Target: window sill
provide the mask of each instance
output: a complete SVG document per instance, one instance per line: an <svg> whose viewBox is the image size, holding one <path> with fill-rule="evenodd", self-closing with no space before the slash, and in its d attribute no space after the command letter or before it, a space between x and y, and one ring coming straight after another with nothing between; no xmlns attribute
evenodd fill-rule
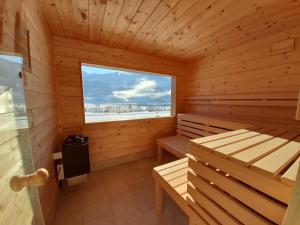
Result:
<svg viewBox="0 0 300 225"><path fill-rule="evenodd" d="M163 117L158 117L142 118L132 119L116 120L101 121L89 122L85 122L85 125L94 125L99 124L116 123L122 123L138 121L149 120L158 120L169 119L173 119L177 116L161 116Z"/></svg>

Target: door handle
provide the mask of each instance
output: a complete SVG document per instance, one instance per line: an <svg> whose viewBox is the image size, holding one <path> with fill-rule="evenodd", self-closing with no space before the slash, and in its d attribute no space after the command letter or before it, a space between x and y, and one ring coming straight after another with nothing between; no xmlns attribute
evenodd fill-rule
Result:
<svg viewBox="0 0 300 225"><path fill-rule="evenodd" d="M27 175L21 176L16 175L11 178L9 183L12 191L17 192L21 191L24 187L29 186L34 186L38 187L42 186L46 184L49 178L49 174L47 170L43 168L39 169L35 172L35 173Z"/></svg>

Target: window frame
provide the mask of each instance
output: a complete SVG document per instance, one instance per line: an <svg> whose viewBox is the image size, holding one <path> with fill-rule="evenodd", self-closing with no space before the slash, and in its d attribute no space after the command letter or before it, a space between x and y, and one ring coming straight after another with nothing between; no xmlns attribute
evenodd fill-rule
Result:
<svg viewBox="0 0 300 225"><path fill-rule="evenodd" d="M101 65L83 62L81 62L80 65L81 86L82 102L82 108L84 124L87 125L91 124L104 123L111 123L122 122L140 120L148 120L168 118L174 118L176 115L176 85L177 79L176 81L176 76L172 75L157 73L138 70L125 68L122 67L110 66ZM102 121L88 122L86 120L85 111L85 107L83 85L83 79L82 66L88 66L92 67L108 69L124 71L125 72L132 72L151 75L167 77L171 77L171 103L170 116L143 118L120 120Z"/></svg>

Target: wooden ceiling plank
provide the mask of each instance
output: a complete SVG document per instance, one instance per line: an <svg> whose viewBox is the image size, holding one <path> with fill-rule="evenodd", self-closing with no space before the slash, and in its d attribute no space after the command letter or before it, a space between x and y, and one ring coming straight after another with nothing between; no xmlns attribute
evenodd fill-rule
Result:
<svg viewBox="0 0 300 225"><path fill-rule="evenodd" d="M216 17L220 16L220 12L224 11L221 15L223 17L227 9L233 7L232 5L240 5L241 3L237 4L239 3L231 4L235 1L233 0L226 0L224 1L213 1L208 5L204 8L201 8L201 14L200 14L184 26L182 27L166 39L165 40L168 44L163 48L160 49L153 52L153 54L158 54L162 53L167 52L167 54L176 50L180 53L180 51L181 53L183 48L178 48L178 43L185 43L190 41L190 38L192 38L199 27L206 31L202 26L209 26L206 24L208 24L212 23L209 21L213 21Z"/></svg>
<svg viewBox="0 0 300 225"><path fill-rule="evenodd" d="M171 10L179 1L180 0L162 0L155 10L153 12L148 18L144 25L143 25L139 31L134 37L127 48L131 50L135 50L135 46L141 41L145 39L151 32L155 27L158 24L165 18Z"/></svg>
<svg viewBox="0 0 300 225"><path fill-rule="evenodd" d="M147 36L144 40L140 42L138 46L136 45L135 44L135 48L141 48L142 46L146 46L149 50L154 46L156 46L156 38L163 33L170 32L170 28L173 28L173 26L177 25L177 26L183 23L181 16L182 16L188 12L186 11L198 11L197 6L196 8L197 3L201 2L202 1L192 0L188 1L184 0L181 0L168 14L157 26L155 26L150 35ZM192 15L188 16L191 17Z"/></svg>
<svg viewBox="0 0 300 225"><path fill-rule="evenodd" d="M182 29L187 26L188 27L192 21L196 20L202 17L203 12L215 2L215 0L205 0L201 1L197 1L195 5L194 5L188 10L176 21L172 24L166 29L162 30L164 32L158 32L155 34L153 33L155 36L152 41L151 51L150 54L154 54L162 49L164 49L165 45L168 41L172 40L172 36L177 37L175 36L179 35Z"/></svg>
<svg viewBox="0 0 300 225"><path fill-rule="evenodd" d="M76 38L76 33L74 29L75 28L73 18L73 6L71 1L68 1L54 0L60 19L65 35L66 36L72 38Z"/></svg>
<svg viewBox="0 0 300 225"><path fill-rule="evenodd" d="M127 29L133 21L137 11L141 5L141 4L143 0L125 0L125 2L123 8L119 17L113 33L110 39L109 44L109 45L114 46L118 46L123 36Z"/></svg>
<svg viewBox="0 0 300 225"><path fill-rule="evenodd" d="M297 34L297 28L300 17L299 11L300 1L288 0L284 1L276 0L263 0L259 1L249 0L242 1L226 0L221 1L213 0L96 0L40 0L39 3L43 13L52 32L57 35L73 38L130 50L175 61L188 62L210 55L219 54L215 57L226 57L230 58L230 54L236 54L233 49L238 45L247 45L247 42L255 43L257 39L273 36L276 41L290 37L299 37L299 28ZM248 63L246 59L248 55L239 48L242 57L234 57L236 61L243 58ZM212 66L207 75L218 69L216 64L208 64ZM223 65L228 65L226 60ZM202 67L203 71L209 71ZM224 62L218 60L219 64Z"/></svg>
<svg viewBox="0 0 300 225"><path fill-rule="evenodd" d="M300 4L295 2L292 6L288 4L279 5L277 4L272 7L270 6L264 8L264 13L255 13L256 16L252 15L250 16L246 16L242 19L241 19L237 25L236 21L223 28L223 32L215 31L216 35L212 35L212 39L207 39L200 48L196 48L182 55L185 57L191 58L195 56L195 55L204 54L224 48L224 43L228 43L226 45L226 49L251 41L255 40L262 37L283 31L290 27L296 25L299 18L299 8L295 7ZM193 43L193 40L190 45L194 45L197 41L196 39Z"/></svg>
<svg viewBox="0 0 300 225"><path fill-rule="evenodd" d="M43 14L47 16L47 22L51 30L54 34L60 35L64 35L64 31L62 26L56 6L55 1L53 0L41 0L39 1Z"/></svg>
<svg viewBox="0 0 300 225"><path fill-rule="evenodd" d="M143 0L143 1L134 18L132 22L129 26L122 38L120 44L117 46L125 49L134 37L135 35L140 29L144 24L147 19L152 13L156 8L160 2L160 0L150 0L152 1L147 0Z"/></svg>
<svg viewBox="0 0 300 225"><path fill-rule="evenodd" d="M124 0L108 0L106 4L106 7L103 22L101 36L101 43L107 45L114 30L114 29L119 17L124 4Z"/></svg>
<svg viewBox="0 0 300 225"><path fill-rule="evenodd" d="M187 43L190 43L195 41L203 43L205 36L209 38L214 35L217 31L224 30L223 28L227 26L228 24L235 23L245 16L249 15L269 3L273 0L264 0L254 4L251 0L238 2L234 1L234 3L229 0L228 1L224 1L224 3L227 3L225 7L219 11L218 11L213 8L218 6L216 5L211 7L208 11L210 11L203 19L199 19L195 20L193 24L189 25L193 28L193 32L188 31L187 27L181 31L182 35L180 36L186 36L179 41L176 39L168 42L168 47L162 51L168 54L176 51L180 53ZM235 13L239 11L244 13Z"/></svg>
<svg viewBox="0 0 300 225"><path fill-rule="evenodd" d="M89 0L89 41L95 43L96 43L99 41L101 32L104 14L105 11L106 1L93 0Z"/></svg>
<svg viewBox="0 0 300 225"><path fill-rule="evenodd" d="M75 26L74 29L76 32L77 39L88 40L89 34L88 35L89 29L88 30L89 12L89 0L72 0L73 4L73 13Z"/></svg>
<svg viewBox="0 0 300 225"><path fill-rule="evenodd" d="M221 30L215 31L215 32L210 39L206 39L201 47L191 49L191 46L196 44L198 41L197 40L191 41L191 45L185 47L192 50L181 55L187 58L194 58L198 55L202 54L209 54L231 48L238 45L249 42L249 41L253 41L266 35L271 35L285 30L289 27L296 25L299 18L288 17L289 22L284 19L286 12L292 13L292 9L290 10L283 10L287 5L278 6L278 4L274 7L281 15L282 13L282 18L275 18L271 10L271 14L266 13L273 8L271 7L265 7L262 14L259 10L254 15L246 16L239 20L239 23L234 22L228 25ZM300 9L294 9L296 11ZM289 7L291 7L288 3ZM275 23L274 25L273 20Z"/></svg>

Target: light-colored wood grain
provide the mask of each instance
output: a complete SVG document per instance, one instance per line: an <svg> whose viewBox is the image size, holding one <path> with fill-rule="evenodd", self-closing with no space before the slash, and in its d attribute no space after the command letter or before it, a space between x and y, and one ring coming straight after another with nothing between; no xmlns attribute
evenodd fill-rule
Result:
<svg viewBox="0 0 300 225"><path fill-rule="evenodd" d="M297 103L297 95L294 93L268 93L264 94L251 94L229 95L223 95L205 96L201 96L185 97L185 104L198 105L230 105L253 106L270 106L291 107L295 107Z"/></svg>
<svg viewBox="0 0 300 225"><path fill-rule="evenodd" d="M62 141L68 134L81 134L89 136L90 144L90 158L93 169L97 167L93 165L100 165L101 161L114 160L114 158L156 149L155 142L157 138L173 135L175 130L175 118L165 118L112 122L89 124L84 124L83 100L81 88L81 70L80 63L99 65L141 71L164 74L168 74L176 76L177 84L177 94L176 109L180 112L183 108L183 100L180 95L183 91L182 75L185 71L186 65L181 63L175 63L167 60L163 60L153 57L113 48L72 39L68 39L55 36L53 38L56 76L57 80L59 121L59 126L62 131L60 135Z"/></svg>
<svg viewBox="0 0 300 225"><path fill-rule="evenodd" d="M288 208L288 205L291 200L293 187L296 175L299 165L299 132L290 131L285 129L269 129L261 128L258 135L246 139L228 138L220 139L223 141L227 139L229 141L222 148L206 147L207 143L201 144L197 144L191 141L188 157L188 182L193 185L188 185L188 193L199 206L205 208L215 219L219 219L221 209L226 213L233 216L243 224L282 224ZM267 151L262 153L263 156L247 168L231 158L222 156L230 155L231 151L241 153L250 149L255 152L256 148ZM207 207L208 200L211 200L222 208ZM193 207L195 203L189 202L189 206ZM280 138L276 138L279 134Z"/></svg>
<svg viewBox="0 0 300 225"><path fill-rule="evenodd" d="M56 33L62 33L62 27L57 21L57 10L51 5L55 1L41 1L29 0L25 2L17 0L11 0L9 1L4 1L5 12L4 16L5 22L3 25L3 35L0 47L1 51L14 53L15 47L15 26L16 12L19 11L29 31L30 35L31 73L24 73L24 84L28 116L30 129L29 129L32 148L33 161L35 168L46 168L50 174L49 182L43 187L39 188L39 196L46 225L52 224L54 216L57 199L57 187L55 177L54 165L50 159L53 151L57 149L57 121L55 103L55 87L53 67L51 32L40 8L39 3L49 6L48 12L51 18L56 19L51 27ZM19 211L23 212L19 218L9 213L5 214L9 220L13 218L12 224L30 224L35 221L27 221L25 218L29 208L22 208L22 202L28 199L18 199L17 195L13 196L6 192L1 188L5 201L10 202L8 210ZM7 186L10 176L18 174L22 174L19 164L15 163L15 165L7 166L12 169L5 169L6 173L3 184ZM1 131L1 152L4 152L2 141L8 141L13 143L15 138L20 138L20 131L7 133ZM2 218L0 223L8 224ZM19 145L15 145L16 152L19 148ZM26 195L19 195L24 197Z"/></svg>
<svg viewBox="0 0 300 225"><path fill-rule="evenodd" d="M189 218L189 225L205 225L206 223L204 219L200 216L193 210L191 208ZM209 223L212 224L214 223ZM203 210L202 211L203 213Z"/></svg>
<svg viewBox="0 0 300 225"><path fill-rule="evenodd" d="M202 145L202 147L207 149L209 150L219 148L222 146L225 146L231 143L233 143L241 141L246 140L249 138L255 137L260 135L260 131L249 131L249 132L234 136L218 140L209 142Z"/></svg>
<svg viewBox="0 0 300 225"><path fill-rule="evenodd" d="M280 182L276 180L271 176L269 177L248 168L243 167L224 158L216 155L208 151L203 150L201 151L198 146L192 144L188 153L204 162L206 162L216 168L218 168L222 171L229 174L236 179L246 183L251 186L286 204L289 202L291 195L292 191L291 187ZM252 178L255 177L255 179Z"/></svg>
<svg viewBox="0 0 300 225"><path fill-rule="evenodd" d="M192 198L188 198L187 202L191 207L192 208L191 217L194 219L200 219L200 222L202 217L205 222L206 222L205 224L217 225L219 224L217 220L209 214L205 210L204 208L200 207L199 206ZM198 223L196 224L198 225Z"/></svg>
<svg viewBox="0 0 300 225"><path fill-rule="evenodd" d="M299 18L297 12L300 3L289 0L284 3L277 0L264 0L254 5L252 1L235 3L231 0L216 2L212 0L194 1L187 0L173 1L168 0L160 1L156 0L132 1L114 0L116 1L100 1L101 7L91 7L96 4L94 0L64 2L56 0L53 4L47 4L43 1L41 5L52 31L62 36L86 40L86 32L80 35L82 30L89 32L90 41L134 50L139 52L181 61L192 60L205 56L215 54L221 51L254 41L272 34L277 34L295 26ZM292 51L292 45L288 43L295 37L287 34L268 45L267 50L271 55L274 50L278 55ZM103 29L101 35L95 38L95 30ZM93 19L96 9L100 17ZM84 6L89 3L88 11ZM82 11L87 15L82 17ZM68 8L73 10L67 12ZM95 27L96 22L99 26Z"/></svg>
<svg viewBox="0 0 300 225"><path fill-rule="evenodd" d="M124 34L127 30L130 25L134 20L135 16L141 5L143 1L142 0L138 0L128 1L125 0L122 10L115 25L113 33L110 38L109 43L110 46L118 46L122 39Z"/></svg>
<svg viewBox="0 0 300 225"><path fill-rule="evenodd" d="M286 132L286 131L282 129L278 129L270 132L265 133L267 134L262 134L245 140L239 141L235 143L229 144L222 147L218 147L214 149L216 152L222 155L227 157L238 152L240 152L248 148L251 148L252 146L256 146L277 136L281 134Z"/></svg>
<svg viewBox="0 0 300 225"><path fill-rule="evenodd" d="M300 206L300 192L299 194L300 187L299 183L300 179L300 171L299 173L300 168L298 168L298 171L295 186L293 193L293 195L289 204L288 209L283 222L282 224L285 225L296 225L300 222L298 214Z"/></svg>
<svg viewBox="0 0 300 225"><path fill-rule="evenodd" d="M295 123L295 108L293 105L295 101L281 101L280 99L286 94L291 93L295 97L299 92L300 79L297 75L299 68L299 47L296 45L293 46L293 42L299 40L300 34L298 26L299 21L295 18L297 9L291 7L299 4L294 5L291 1L287 4L291 3L290 7L282 6L282 10L275 15L270 12L281 5L277 0L269 5L261 8L263 13L259 14L255 22L248 17L245 17L234 26L233 24L224 27L223 35L231 35L231 39L230 45L217 30L213 33L219 37L214 36L204 44L202 50L205 55L190 65L191 76L187 77L186 90L186 96L194 97L199 99L200 105L194 104L186 104L186 112L193 113L201 113L207 115L221 116L233 118L237 118L258 123L268 122L275 123L288 124L292 126L299 125L299 123ZM230 96L251 96L255 97L246 101L231 101L225 99ZM256 34L252 33L247 29L256 30L255 26L264 20L266 29L262 29ZM280 27L270 23L270 18L274 16L277 17L277 22L283 24L289 24L292 26ZM273 96L280 96L272 101L269 97L266 101L256 101L257 96ZM217 99L218 97L226 100L212 101L203 101L211 96ZM249 37L248 43L241 41L244 37L239 36L243 34ZM195 53L199 55L198 49L188 51L190 56ZM223 14L233 9L229 2L227 7ZM212 48L219 48L224 47L216 52L211 51ZM274 53L272 49L278 49L280 49ZM180 43L178 47L184 48ZM224 16L229 19L230 15ZM234 6L238 8L243 6Z"/></svg>
<svg viewBox="0 0 300 225"><path fill-rule="evenodd" d="M250 132L250 130L244 129L239 129L239 130L228 132L227 132L220 134L214 135L209 137L205 137L192 140L191 142L195 143L196 144L202 144L208 142L217 140L229 137L246 133Z"/></svg>
<svg viewBox="0 0 300 225"><path fill-rule="evenodd" d="M267 218L276 223L281 223L286 211L286 207L274 200L262 195L258 192L251 188L229 177L223 176L225 175L221 173L208 167L203 164L196 161L190 158L189 163L189 168L191 168L193 172L197 174L206 180L208 180L218 187L226 192L231 196L243 202L255 211ZM267 209L273 209L271 210L265 210Z"/></svg>
<svg viewBox="0 0 300 225"><path fill-rule="evenodd" d="M201 203L202 206L205 206L206 207L202 207L211 214L213 213L213 217L220 223L229 224L239 224L241 223L232 216L225 211L217 204L201 192L197 190L190 185L188 185L188 192L195 201L195 202L200 203Z"/></svg>
<svg viewBox="0 0 300 225"><path fill-rule="evenodd" d="M188 149L188 141L192 139L196 139L222 133L226 133L233 130L237 128L237 127L242 128L251 126L252 125L241 123L236 121L232 121L224 119L205 116L194 114L177 114L177 134L178 135L164 138L161 138L157 140L159 160L162 160L160 151L163 149L168 151L174 155L179 158L185 157L187 153Z"/></svg>
<svg viewBox="0 0 300 225"><path fill-rule="evenodd" d="M294 185L294 183L295 183L298 171L300 162L300 158L298 158L288 170L281 176L281 180L285 183L292 185Z"/></svg>
<svg viewBox="0 0 300 225"><path fill-rule="evenodd" d="M299 93L297 105L296 117L295 118L296 120L300 120L300 91Z"/></svg>
<svg viewBox="0 0 300 225"><path fill-rule="evenodd" d="M187 169L188 161L187 157L182 159L178 160L153 168L153 176L157 185L158 185L171 196L171 197L186 214L189 214L190 209L189 208L186 200L188 196L187 193ZM159 203L156 210L160 212L160 199ZM155 194L159 196L159 192Z"/></svg>
<svg viewBox="0 0 300 225"><path fill-rule="evenodd" d="M271 46L271 50L273 54L277 54L286 52L293 51L295 48L295 40L292 38L285 40L275 43Z"/></svg>
<svg viewBox="0 0 300 225"><path fill-rule="evenodd" d="M237 162L241 163L246 166L248 166L254 162L265 156L271 152L274 151L287 143L294 138L297 137L298 133L294 132L288 132L284 134L274 138L261 144L254 146L239 153L235 154L231 156L231 159L236 160L237 160Z"/></svg>
<svg viewBox="0 0 300 225"><path fill-rule="evenodd" d="M156 212L159 214L161 214L163 205L163 196L162 189L159 183L156 180L155 187L155 204Z"/></svg>
<svg viewBox="0 0 300 225"><path fill-rule="evenodd" d="M300 150L300 139L299 137L294 140L288 143L267 156L258 161L253 164L252 165L253 169L257 169L262 172L267 173L273 176L277 176L290 162L298 156L299 156Z"/></svg>
<svg viewBox="0 0 300 225"><path fill-rule="evenodd" d="M199 190L224 209L226 209L224 211L229 213L240 221L244 224L271 224L271 222L265 219L257 214L247 207L236 200L230 196L228 196L224 195L222 191L217 189L212 185L206 182L191 172L189 172L188 175L188 180L197 188L197 192ZM201 202L199 198L198 202L204 206L205 206L205 202ZM215 211L210 211L211 214L215 216Z"/></svg>
<svg viewBox="0 0 300 225"><path fill-rule="evenodd" d="M119 17L125 1L123 0L118 0L116 1L107 1L106 4L105 10L102 27L101 36L101 43L106 44L108 44L110 39L112 35L117 22Z"/></svg>

